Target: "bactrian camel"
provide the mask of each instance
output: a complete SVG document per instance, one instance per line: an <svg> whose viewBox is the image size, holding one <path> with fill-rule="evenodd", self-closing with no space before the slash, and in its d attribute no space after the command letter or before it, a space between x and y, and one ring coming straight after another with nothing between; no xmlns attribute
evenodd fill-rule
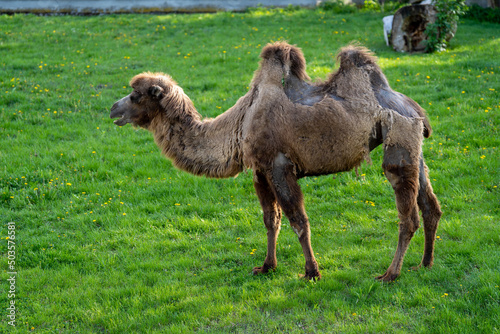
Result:
<svg viewBox="0 0 500 334"><path fill-rule="evenodd" d="M119 127L129 123L151 131L157 144L167 158L171 159L176 167L193 174L217 178L233 177L245 169L253 169L254 185L263 210L264 222L267 229L267 255L262 266L253 268L253 274L265 273L277 267L276 244L281 225L282 209L287 217L301 244L305 258L305 278L318 280L321 276L311 245L309 221L304 207L302 192L297 182L298 178L348 171L360 165L374 148L383 143L384 155L382 167L395 192L399 220L399 239L394 259L385 273L377 278L384 281L393 281L400 273L404 256L413 235L419 226L419 208L422 212L425 235L425 247L421 266L430 267L433 263L434 246L436 231L441 214L440 206L431 186L421 149L423 138L430 136L431 128L422 108L413 100L391 89L374 56L365 48L351 45L342 49L337 56L340 66L325 82L311 83L306 71L306 64L301 50L284 42L277 42L263 47L260 65L251 82L249 91L231 108L214 119L202 119L189 98L170 76L160 73L143 73L136 76L130 82L133 92L115 103L111 109L110 116Z"/></svg>

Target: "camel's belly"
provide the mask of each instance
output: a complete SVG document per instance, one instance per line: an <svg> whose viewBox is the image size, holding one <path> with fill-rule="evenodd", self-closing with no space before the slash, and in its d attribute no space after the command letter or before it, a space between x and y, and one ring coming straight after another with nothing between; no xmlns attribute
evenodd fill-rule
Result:
<svg viewBox="0 0 500 334"><path fill-rule="evenodd" d="M298 139L305 145L298 145L303 147L299 148L295 154L290 154L291 160L295 163L302 174L307 175L318 175L334 173L350 170L360 165L367 157L369 153L369 147L362 142L356 143L353 145L347 145L344 143L315 143L315 147L311 149L312 145L311 146L307 139Z"/></svg>
<svg viewBox="0 0 500 334"><path fill-rule="evenodd" d="M293 134L283 134L287 139L289 150L287 154L290 158L305 175L311 175L335 173L350 170L360 165L363 160L367 158L370 150L369 145L372 134L373 125L371 120L367 121L363 116L341 121L337 118L332 120L327 117L319 121L310 123L306 122L302 123Z"/></svg>

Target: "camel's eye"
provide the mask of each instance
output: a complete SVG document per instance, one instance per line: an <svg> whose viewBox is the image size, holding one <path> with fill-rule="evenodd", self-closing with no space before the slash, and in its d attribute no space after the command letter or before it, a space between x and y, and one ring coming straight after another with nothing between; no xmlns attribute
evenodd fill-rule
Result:
<svg viewBox="0 0 500 334"><path fill-rule="evenodd" d="M131 101L135 103L136 103L140 100L141 96L140 92L134 91L130 96Z"/></svg>

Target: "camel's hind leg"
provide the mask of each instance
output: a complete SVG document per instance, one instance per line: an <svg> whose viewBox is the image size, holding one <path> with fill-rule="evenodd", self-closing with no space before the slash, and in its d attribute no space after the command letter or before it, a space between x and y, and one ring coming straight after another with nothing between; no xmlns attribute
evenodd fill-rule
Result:
<svg viewBox="0 0 500 334"><path fill-rule="evenodd" d="M421 266L430 267L433 265L434 251L434 245L436 236L436 232L440 218L442 214L439 203L433 191L428 174L428 170L422 156L420 160L419 179L419 189L417 201L418 201L418 205L422 213L423 222L424 226L425 240L424 253L420 267Z"/></svg>
<svg viewBox="0 0 500 334"><path fill-rule="evenodd" d="M413 236L419 225L419 218L417 202L417 198L419 186L419 173L418 162L412 162L408 151L397 145L392 146L388 146L385 151L383 166L386 177L390 182L395 192L399 219L399 236L397 248L393 261L385 273L377 278L384 281L392 281L398 277L400 273L405 253Z"/></svg>
<svg viewBox="0 0 500 334"><path fill-rule="evenodd" d="M297 178L294 172L294 167L290 160L280 152L273 162L273 165L270 177L274 192L278 200L278 202L282 208L298 238L302 247L305 259L305 278L310 279L320 279L321 276L315 259L310 240L311 234L309 221L305 211L302 192L297 182Z"/></svg>
<svg viewBox="0 0 500 334"><path fill-rule="evenodd" d="M258 267L253 267L253 274L266 273L270 270L274 270L277 266L276 249L276 244L281 225L281 209L278 204L275 196L265 175L259 172L255 172L254 181L254 186L263 210L264 222L267 229L267 255L263 265Z"/></svg>

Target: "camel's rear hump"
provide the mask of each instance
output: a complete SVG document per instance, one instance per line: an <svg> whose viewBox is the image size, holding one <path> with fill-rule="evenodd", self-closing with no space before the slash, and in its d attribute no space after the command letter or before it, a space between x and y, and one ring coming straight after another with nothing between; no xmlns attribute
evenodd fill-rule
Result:
<svg viewBox="0 0 500 334"><path fill-rule="evenodd" d="M339 63L341 68L346 69L352 66L358 67L362 67L368 65L372 65L376 66L377 58L370 50L364 47L356 45L348 45L350 46L343 47L337 55L337 60Z"/></svg>
<svg viewBox="0 0 500 334"><path fill-rule="evenodd" d="M341 49L337 56L340 65L339 72L346 72L354 67L363 69L369 76L370 84L379 103L382 107L394 110L404 116L412 118L423 118L424 130L424 137L428 138L432 131L429 121L424 110L420 105L410 98L403 94L392 90L387 79L380 68L377 63L377 57L368 49L364 47L355 45L350 45Z"/></svg>

